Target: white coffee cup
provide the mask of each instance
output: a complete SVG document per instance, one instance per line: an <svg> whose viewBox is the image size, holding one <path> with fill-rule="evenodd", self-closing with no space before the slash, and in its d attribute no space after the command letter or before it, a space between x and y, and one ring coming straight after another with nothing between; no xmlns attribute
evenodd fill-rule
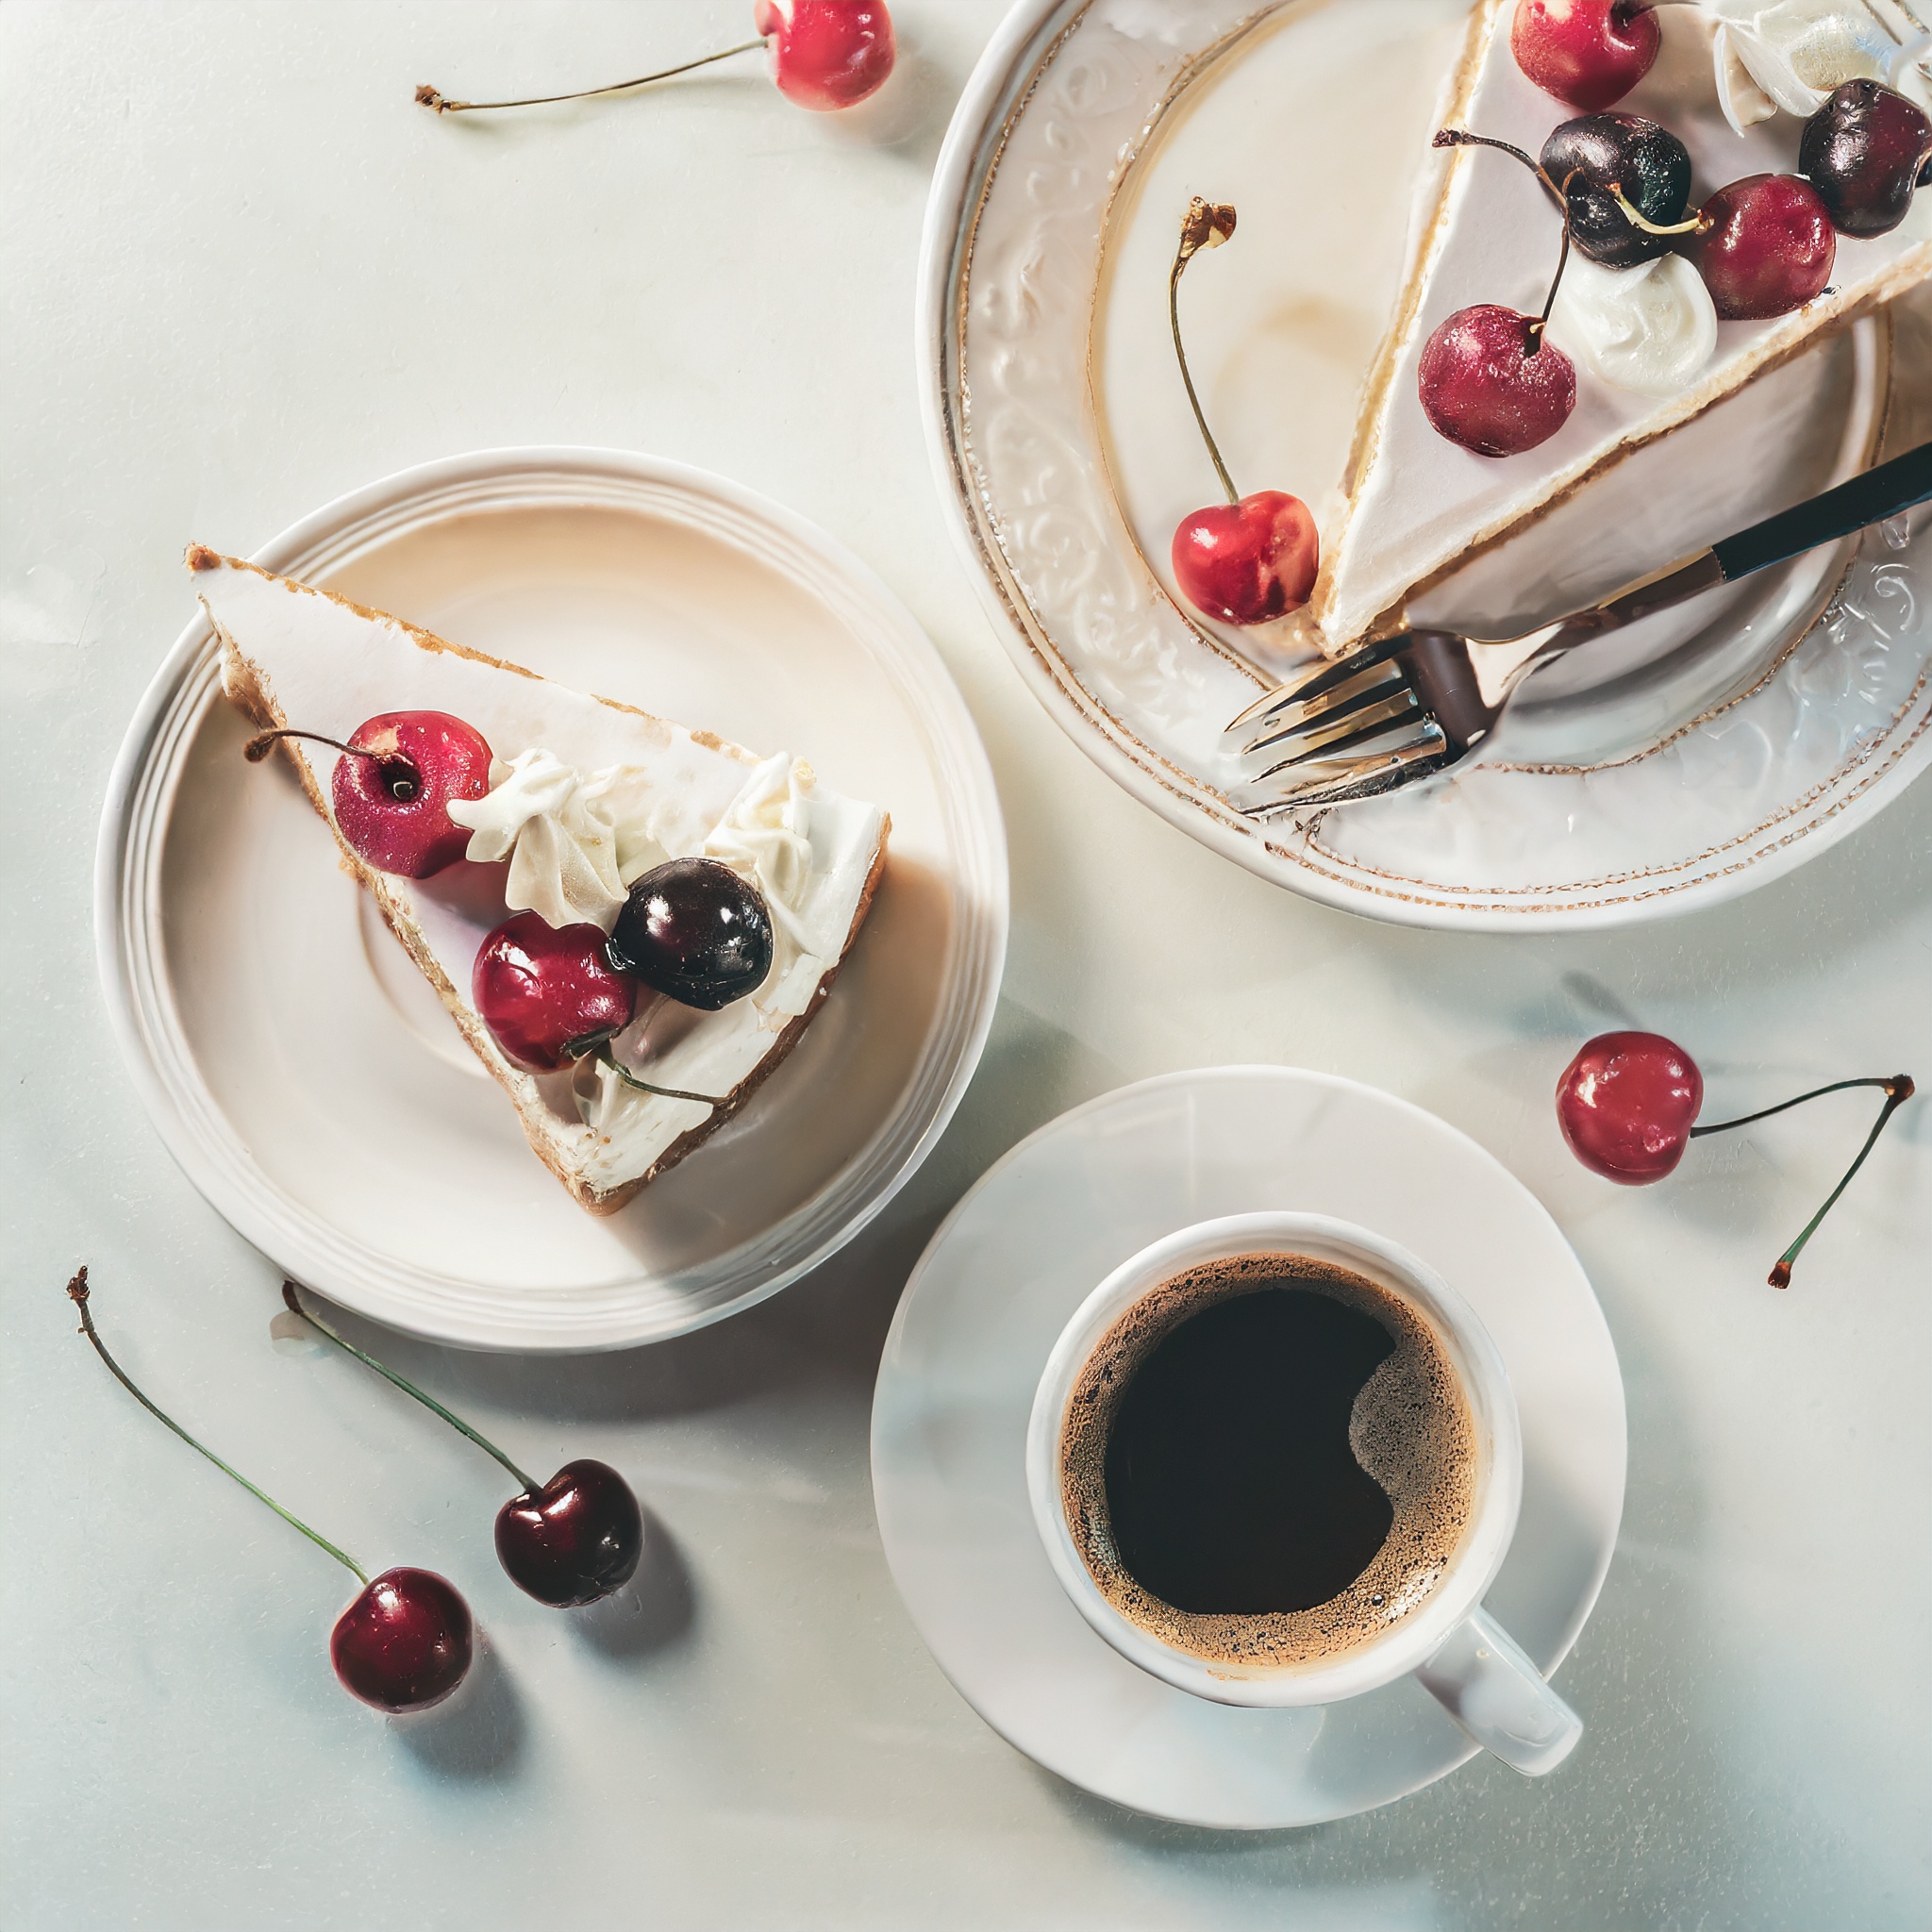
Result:
<svg viewBox="0 0 1932 1932"><path fill-rule="evenodd" d="M1581 1736L1581 1721L1480 1604L1500 1569L1516 1527L1522 1490L1522 1445L1517 1406L1503 1359L1473 1309L1441 1276L1411 1254L1363 1228L1312 1213L1267 1212L1225 1218L1184 1229L1141 1251L1099 1285L1074 1314L1055 1345L1038 1387L1027 1433L1026 1476L1034 1517L1053 1569L1076 1607L1109 1644L1138 1666L1180 1690L1221 1704L1271 1707L1326 1705L1361 1694L1412 1672L1474 1740L1529 1776L1548 1773L1565 1758ZM1237 1666L1172 1645L1119 1611L1095 1582L1075 1544L1064 1514L1060 1452L1067 1408L1077 1377L1101 1341L1144 1294L1189 1269L1229 1257L1257 1253L1304 1256L1353 1270L1409 1305L1434 1333L1461 1380L1478 1439L1474 1510L1446 1574L1416 1610L1385 1632L1335 1657L1306 1664Z"/></svg>

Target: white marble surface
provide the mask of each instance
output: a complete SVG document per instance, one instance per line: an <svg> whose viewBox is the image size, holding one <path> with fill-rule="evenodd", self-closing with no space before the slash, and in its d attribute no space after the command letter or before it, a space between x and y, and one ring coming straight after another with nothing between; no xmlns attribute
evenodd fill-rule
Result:
<svg viewBox="0 0 1932 1932"><path fill-rule="evenodd" d="M463 93L600 80L745 31L736 0L358 0L271 7L207 0L7 0L0 7L0 723L13 773L7 822L0 1401L8 1475L0 1582L0 1841L8 1931L617 1922L679 1928L1066 1928L1923 1927L1932 1914L1932 1679L1926 1674L1932 1115L1908 1111L1782 1298L1761 1277L1863 1131L1861 1099L1697 1150L1667 1187L1624 1193L1583 1175L1557 1142L1546 1095L1578 1039L1625 1010L1686 1041L1727 1107L1855 1072L1931 1071L1932 792L1924 789L1791 880L1689 923L1588 940L1476 940L1388 930L1301 904L1188 842L1103 780L1023 692L947 543L920 435L908 309L924 182L951 100L998 12L997 0L904 0L905 86L865 126L804 117L750 76L721 74L649 98L454 126L409 106L418 80ZM191 608L177 557L191 535L245 553L332 494L408 463L483 444L576 441L631 446L720 469L818 518L869 559L931 628L987 734L1011 831L1016 912L1005 1005L982 1074L937 1158L858 1248L762 1309L676 1344L580 1363L457 1357L397 1342L393 1357L533 1461L602 1454L631 1472L678 1551L641 1598L574 1624L517 1595L489 1555L496 1468L351 1363L272 1346L276 1274L208 1209L162 1153L106 1040L88 916L93 830L108 766L139 691ZM872 1373L899 1285L939 1215L1001 1150L1068 1104L1145 1073L1252 1058L1349 1072L1438 1109L1508 1162L1554 1210L1596 1280L1629 1379L1632 1480L1624 1540L1599 1610L1560 1681L1591 1727L1574 1760L1543 1785L1482 1763L1387 1812L1306 1833L1227 1840L1120 1814L1037 1772L972 1716L919 1646L880 1558L864 1463ZM88 1259L103 1324L160 1397L363 1555L443 1567L471 1592L494 1660L463 1721L392 1728L341 1696L322 1660L341 1573L137 1413L75 1338L61 1282Z"/></svg>

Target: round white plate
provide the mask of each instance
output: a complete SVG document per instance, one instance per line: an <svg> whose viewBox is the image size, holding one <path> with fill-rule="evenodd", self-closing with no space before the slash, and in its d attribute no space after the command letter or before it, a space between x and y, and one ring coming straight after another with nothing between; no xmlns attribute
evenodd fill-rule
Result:
<svg viewBox="0 0 1932 1932"><path fill-rule="evenodd" d="M762 1299L824 1258L875 1215L936 1141L974 1071L991 1023L1003 962L1008 901L1003 829L991 772L968 711L926 636L865 566L805 520L717 476L641 456L598 449L483 451L403 473L326 506L274 541L255 559L568 683L763 748L806 755L832 789L882 803L893 817L889 870L826 1008L744 1113L615 1217L583 1213L528 1149L511 1109L367 904L290 774L240 757L249 727L218 695L218 651L205 619L191 624L166 658L131 724L109 785L96 867L96 936L108 998L130 1067L170 1151L220 1212L290 1273L373 1319L463 1346L524 1350L608 1349L677 1335Z"/></svg>
<svg viewBox="0 0 1932 1932"><path fill-rule="evenodd" d="M1031 1516L1024 1476L1025 1435L1038 1379L1064 1323L1096 1284L1148 1242L1197 1221L1264 1208L1318 1211L1367 1226L1420 1255L1470 1300L1498 1343L1518 1395L1525 1450L1521 1525L1487 1605L1547 1674L1567 1656L1595 1601L1612 1553L1623 1506L1626 1452L1624 1391L1610 1338L1585 1274L1554 1222L1519 1181L1466 1136L1403 1100L1344 1079L1281 1068L1246 1066L1172 1074L1122 1090L1060 1117L1006 1156L950 1215L911 1276L886 1346L874 1408L872 1452L876 1510L888 1560L915 1624L947 1676L987 1722L1021 1750L1062 1777L1124 1806L1189 1824L1250 1830L1310 1824L1357 1813L1410 1793L1467 1761L1475 1749L1412 1677L1342 1704L1309 1709L1247 1709L1207 1703L1139 1671L1094 1633L1057 1583Z"/></svg>
<svg viewBox="0 0 1932 1932"><path fill-rule="evenodd" d="M1415 171L1459 44L1468 0L1022 0L986 53L955 118L928 207L918 333L933 455L958 538L1024 676L1061 725L1124 787L1208 845L1310 897L1396 922L1461 929L1536 930L1615 924L1705 906L1767 881L1825 848L1896 794L1932 756L1932 625L1916 591L1917 553L1868 537L1724 591L1573 658L1537 682L1497 736L1493 759L1439 785L1266 827L1233 812L1225 794L1243 774L1220 747L1220 729L1286 666L1257 635L1206 625L1178 602L1165 553L1178 517L1215 496L1167 333L1166 284L1183 208L1195 192L1241 208L1236 241L1191 273L1183 296L1191 362L1237 482L1315 492L1341 473L1360 379L1399 283ZM1932 369L1919 345L1893 358L1883 320L1826 342L1623 465L1531 529L1415 602L1418 618L1453 624L1542 620L1785 507L1869 461L1886 429L1932 396Z"/></svg>

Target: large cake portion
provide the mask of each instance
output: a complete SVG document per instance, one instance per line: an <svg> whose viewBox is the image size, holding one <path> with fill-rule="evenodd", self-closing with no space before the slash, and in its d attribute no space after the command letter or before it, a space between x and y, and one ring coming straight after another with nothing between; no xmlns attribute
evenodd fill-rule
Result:
<svg viewBox="0 0 1932 1932"><path fill-rule="evenodd" d="M223 645L225 691L258 725L348 741L368 719L404 711L443 712L480 732L491 756L488 792L448 816L475 829L466 858L430 878L408 878L370 865L344 835L330 804L340 752L298 737L279 741L313 807L334 831L342 855L481 1061L513 1102L531 1146L585 1208L608 1213L702 1143L780 1063L824 1001L882 875L889 821L879 807L842 797L819 785L808 765L785 754L768 758L457 646L397 619L195 546L187 557L198 592ZM472 970L484 939L518 908L534 908L557 928L582 918L609 929L625 889L658 864L695 857L716 859L753 886L770 910L774 963L757 991L713 1011L646 993L606 1059L588 1057L554 1072L534 1071L508 1056L475 1005ZM669 1098L627 1084L611 1058L651 1082L709 1098Z"/></svg>
<svg viewBox="0 0 1932 1932"><path fill-rule="evenodd" d="M1297 624L1308 641L1332 654L1400 627L1406 600L1483 549L1521 530L1624 457L1690 421L1821 336L1932 275L1932 193L1921 192L1900 227L1870 240L1840 234L1830 286L1798 310L1768 321L1720 321L1668 379L1638 388L1605 379L1596 352L1622 325L1603 309L1611 272L1574 258L1547 338L1577 363L1576 407L1557 434L1530 451L1499 458L1479 455L1440 435L1418 400L1419 366L1430 336L1455 312L1478 304L1503 304L1533 316L1541 310L1562 243L1562 218L1536 175L1495 151L1465 147L1416 157L1421 177L1410 269L1363 399L1341 501L1323 517L1321 575ZM1660 123L1688 147L1693 170L1690 209L1742 176L1799 172L1800 109L1824 98L1818 87L1779 86L1779 65L1749 39L1743 18L1777 9L1740 8L1723 4L1658 8L1664 45L1654 68L1615 108ZM1460 69L1450 87L1443 123L1539 155L1554 129L1579 113L1531 83L1512 54L1509 29L1518 0L1477 0ZM1694 274L1683 256L1667 256L1657 274ZM1783 102L1752 77L1760 71Z"/></svg>

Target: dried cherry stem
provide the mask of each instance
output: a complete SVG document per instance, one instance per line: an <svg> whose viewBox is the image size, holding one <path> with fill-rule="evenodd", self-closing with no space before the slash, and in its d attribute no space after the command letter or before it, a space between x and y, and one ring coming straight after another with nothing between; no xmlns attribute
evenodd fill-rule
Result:
<svg viewBox="0 0 1932 1932"><path fill-rule="evenodd" d="M1695 1139L1755 1124L1821 1097L1844 1091L1872 1088L1883 1090L1886 1098L1879 1114L1857 1158L1826 1200L1774 1266L1769 1277L1770 1285L1781 1290L1788 1288L1796 1259L1864 1163L1893 1114L1915 1094L1915 1083L1910 1075L1902 1074L1888 1077L1878 1076L1843 1080L1815 1090L1778 1105L1732 1121L1692 1127L1690 1138Z"/></svg>
<svg viewBox="0 0 1932 1932"><path fill-rule="evenodd" d="M1573 170L1563 182L1560 195L1564 215L1563 237L1558 265L1541 315L1530 325L1529 332L1536 340L1527 353L1532 357L1540 352L1545 340L1547 325L1566 273L1573 247L1573 226L1567 192L1580 170Z"/></svg>
<svg viewBox="0 0 1932 1932"><path fill-rule="evenodd" d="M298 739L325 745L344 755L371 759L385 775L384 782L392 799L406 804L419 795L421 774L412 760L398 753L381 754L353 746L321 734L291 728L283 728L259 733L245 743L244 756L251 762L261 762L280 740Z"/></svg>
<svg viewBox="0 0 1932 1932"><path fill-rule="evenodd" d="M600 97L623 92L682 75L767 45L764 38L760 37L675 66L608 86L549 96L482 102L448 99L428 83L417 87L414 101L441 114L493 110Z"/></svg>
<svg viewBox="0 0 1932 1932"><path fill-rule="evenodd" d="M1562 246L1557 268L1541 316L1530 323L1528 332L1532 340L1527 355L1533 357L1541 351L1549 319L1567 270L1573 245L1573 227L1568 191L1581 170L1572 170L1559 187L1542 165L1524 150L1507 142L1457 128L1440 128L1431 142L1434 148L1482 147L1501 152L1517 160L1536 176L1562 212L1564 225Z"/></svg>
<svg viewBox="0 0 1932 1932"><path fill-rule="evenodd" d="M367 1588L371 1577L355 1559L297 1518L186 1431L146 1396L112 1357L98 1334L89 1308L88 1267L82 1266L67 1285L67 1293L79 1308L81 1328L107 1367L136 1400L169 1429L302 1534L347 1568Z"/></svg>
<svg viewBox="0 0 1932 1932"><path fill-rule="evenodd" d="M1659 225L1652 223L1625 197L1619 183L1610 183L1607 192L1628 222L1641 231L1657 237L1669 237L1687 234L1701 235L1708 232L1715 225L1714 219L1703 210L1681 223L1674 225Z"/></svg>
<svg viewBox="0 0 1932 1932"><path fill-rule="evenodd" d="M377 1359L361 1350L301 1304L296 1284L285 1278L282 1296L288 1308L319 1333L441 1418L499 1462L520 1485L522 1493L535 1494L541 1486L493 1443L433 1398Z"/></svg>
<svg viewBox="0 0 1932 1932"><path fill-rule="evenodd" d="M1218 247L1235 233L1237 212L1231 205L1212 205L1197 195L1192 200L1183 221L1180 243L1170 277L1170 326L1188 398L1208 455L1230 505L1238 505L1240 497L1210 430L1192 380L1183 342L1178 308L1179 281L1189 262L1203 249Z"/></svg>

